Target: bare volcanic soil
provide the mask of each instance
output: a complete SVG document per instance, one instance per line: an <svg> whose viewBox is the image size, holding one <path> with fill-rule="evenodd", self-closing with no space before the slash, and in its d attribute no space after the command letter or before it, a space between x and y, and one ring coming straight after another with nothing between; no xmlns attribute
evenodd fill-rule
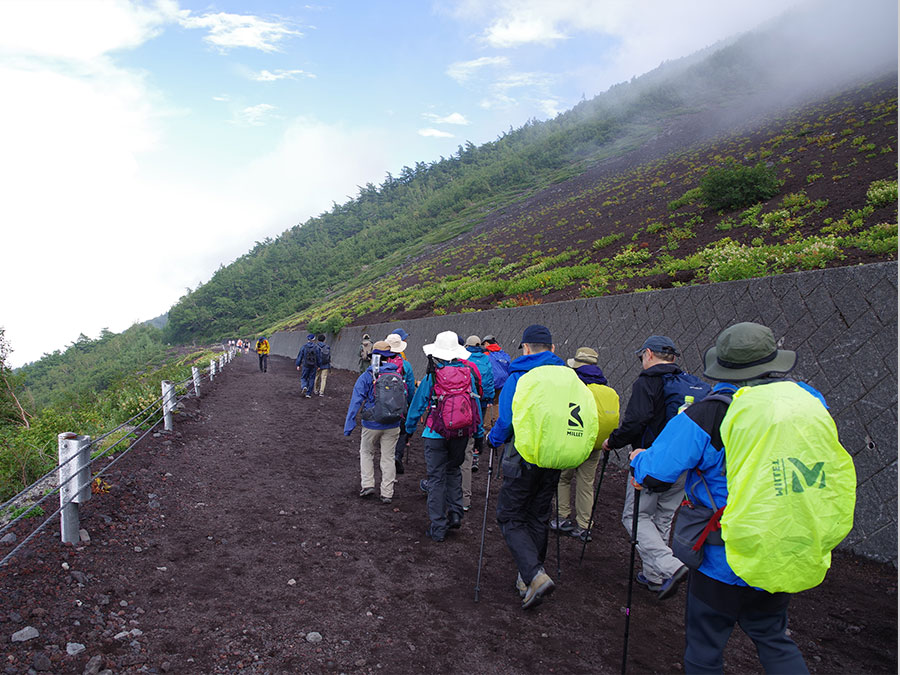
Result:
<svg viewBox="0 0 900 675"><path fill-rule="evenodd" d="M325 673L616 673L621 667L629 556L628 537L620 522L625 474L609 469L601 487L596 535L579 567L580 541L561 540L559 561L552 537L546 568L558 583L557 592L535 611L523 612L513 584L517 572L492 517L499 480L492 481L480 602L473 602L487 471L475 475L473 505L461 528L438 545L425 537L425 503L417 484L424 470L420 438L414 439L406 474L399 477L392 505L359 498L358 431L344 438L342 426L355 373L333 370L325 397L301 398L296 370L289 360L272 356L267 374L258 371L254 355L238 357L197 399L188 399L177 417L176 433L144 440L109 471L109 493L95 495L82 509L82 523L91 541L76 547L60 545L57 525L37 537L0 572L0 636L7 650L1 666L8 674L42 670L63 673L97 672L97 665L117 673ZM897 569L840 553L824 584L793 599L790 628L813 673L897 673ZM671 673L682 669L684 588L664 604L635 584L628 661L630 672ZM737 629L726 652L726 673L761 672L752 643ZM25 642L11 642L11 636L29 625L40 635ZM69 643L85 645L84 652L67 655Z"/></svg>

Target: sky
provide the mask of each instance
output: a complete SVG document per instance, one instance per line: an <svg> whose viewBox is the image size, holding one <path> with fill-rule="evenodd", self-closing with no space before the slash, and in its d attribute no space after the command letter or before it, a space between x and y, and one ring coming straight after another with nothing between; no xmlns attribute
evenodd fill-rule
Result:
<svg viewBox="0 0 900 675"><path fill-rule="evenodd" d="M461 144L487 142L533 118L545 120L628 79L774 18L798 1L650 0L340 0L308 3L286 0L192 2L188 0L1 0L0 9L0 221L0 323L13 350L7 363L15 368L73 343L81 333L95 339L104 328L117 332L166 312L182 296L260 242L354 197L367 181L379 185L389 172L452 155Z"/></svg>

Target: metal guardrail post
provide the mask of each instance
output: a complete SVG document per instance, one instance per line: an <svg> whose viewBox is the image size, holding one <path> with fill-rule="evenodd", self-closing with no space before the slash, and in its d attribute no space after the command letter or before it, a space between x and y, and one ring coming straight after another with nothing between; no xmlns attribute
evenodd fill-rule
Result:
<svg viewBox="0 0 900 675"><path fill-rule="evenodd" d="M79 435L71 432L58 434L58 449L59 463L58 476L60 487L59 493L61 510L60 514L61 538L64 543L76 543L80 541L79 505L89 500L91 496L90 481L90 436Z"/></svg>
<svg viewBox="0 0 900 675"><path fill-rule="evenodd" d="M174 383L164 379L161 384L163 401L164 427L165 431L173 431L173 419L172 412L175 406L175 390Z"/></svg>
<svg viewBox="0 0 900 675"><path fill-rule="evenodd" d="M194 389L195 396L198 397L200 396L200 374L199 369L195 366L191 366L192 373Z"/></svg>
<svg viewBox="0 0 900 675"><path fill-rule="evenodd" d="M211 359L210 362L210 374L209 372L210 381L212 382L214 378L216 371L216 363L215 359Z"/></svg>

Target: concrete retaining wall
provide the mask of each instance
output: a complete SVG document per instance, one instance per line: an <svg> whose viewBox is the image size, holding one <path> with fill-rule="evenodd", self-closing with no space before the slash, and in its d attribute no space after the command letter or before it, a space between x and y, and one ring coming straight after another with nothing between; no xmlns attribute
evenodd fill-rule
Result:
<svg viewBox="0 0 900 675"><path fill-rule="evenodd" d="M503 348L515 358L523 328L532 323L541 323L551 329L559 356L570 358L579 346L591 346L600 353L600 365L625 404L640 368L633 354L649 334L663 334L673 338L683 355L680 361L685 369L701 375L702 355L723 328L740 321L755 321L770 326L784 347L800 354L794 376L811 384L824 394L839 428L841 442L854 458L859 483L854 528L842 546L869 557L897 564L897 528L897 263L879 263L740 281L506 309L346 328L333 340L332 361L339 368L355 369L362 333L381 339L399 325L411 335L407 355L417 374L424 372L425 358L421 348L443 330L454 330L461 336L495 334ZM270 338L273 353L295 358L307 331L277 333Z"/></svg>

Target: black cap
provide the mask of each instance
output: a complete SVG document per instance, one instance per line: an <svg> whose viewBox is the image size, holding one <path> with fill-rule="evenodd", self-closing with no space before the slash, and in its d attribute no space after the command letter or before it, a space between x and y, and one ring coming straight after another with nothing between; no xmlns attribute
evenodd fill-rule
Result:
<svg viewBox="0 0 900 675"><path fill-rule="evenodd" d="M552 337L550 331L544 326L536 324L529 326L524 330L519 348L521 349L524 343L541 344L552 344Z"/></svg>
<svg viewBox="0 0 900 675"><path fill-rule="evenodd" d="M653 352L660 353L671 354L675 356L680 356L680 353L671 339L665 336L653 335L646 339L641 348L634 353L640 355L644 350L648 349Z"/></svg>

